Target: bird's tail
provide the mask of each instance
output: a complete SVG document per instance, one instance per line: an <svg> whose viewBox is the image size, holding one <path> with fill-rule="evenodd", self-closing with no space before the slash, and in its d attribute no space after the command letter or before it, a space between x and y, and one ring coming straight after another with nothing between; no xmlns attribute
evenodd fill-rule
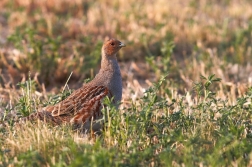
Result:
<svg viewBox="0 0 252 167"><path fill-rule="evenodd" d="M21 122L27 122L25 121L34 122L38 120L46 122L53 125L58 125L62 123L63 122L59 119L54 119L56 118L52 116L50 112L42 110L42 111L37 112L33 113L26 117L22 118L21 117Z"/></svg>

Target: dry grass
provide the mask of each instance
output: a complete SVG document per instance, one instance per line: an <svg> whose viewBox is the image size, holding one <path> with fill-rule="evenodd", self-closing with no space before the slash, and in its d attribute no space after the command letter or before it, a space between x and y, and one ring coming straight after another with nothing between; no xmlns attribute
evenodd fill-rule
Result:
<svg viewBox="0 0 252 167"><path fill-rule="evenodd" d="M243 83L251 85L251 66L247 62L251 62L251 35L247 36L241 32L250 30L252 7L249 1L241 1L235 0L224 2L210 1L172 1L168 3L162 0L154 1L98 1L94 2L77 0L73 1L63 0L42 1L16 0L12 1L2 0L0 4L2 8L1 22L2 42L6 47L1 48L1 81L7 87L13 87L18 82L27 80L29 70L39 83L45 83L47 89L53 87L58 83L64 84L71 71L75 71L70 82L75 83L79 80L79 86L85 77L90 76L89 68L96 67L99 59L99 46L95 47L98 41L102 41L107 36L115 37L126 42L128 46L119 56L120 60L125 60L122 63L125 82L134 79L143 80L139 83L144 84L146 79L159 78L149 74L151 68L145 65L137 67L143 57L153 56L157 62L164 56L161 51L164 41L174 41L175 45L171 66L175 67L171 78L179 78L178 82L182 87L191 88L194 81L199 80L200 74L206 75L215 74L223 79L224 85L231 82L240 87ZM39 60L47 63L34 62L29 54L33 53L36 46L31 45L36 41L44 41L48 38L55 38L61 35L61 39L57 46L57 55L53 54L50 44L43 43L43 54L46 59ZM16 49L6 44L6 37L16 32L21 35L27 29L35 29L34 41L29 40L28 35L24 35L22 40L13 42L20 46ZM48 71L42 69L48 65L47 58L53 57L53 59ZM239 46L233 44L239 35L243 35ZM98 57L94 63L88 64L90 58L86 55ZM136 60L137 66L131 66L130 60ZM127 76L129 69L133 71L132 76ZM91 70L91 76L95 75ZM125 61L130 62L124 65ZM86 69L81 66L88 66Z"/></svg>

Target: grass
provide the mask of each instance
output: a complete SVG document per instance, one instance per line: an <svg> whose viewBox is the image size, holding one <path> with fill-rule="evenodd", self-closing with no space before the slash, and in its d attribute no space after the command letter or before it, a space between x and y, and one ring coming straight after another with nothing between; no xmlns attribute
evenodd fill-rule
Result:
<svg viewBox="0 0 252 167"><path fill-rule="evenodd" d="M245 104L252 99L252 89L250 88L247 94L243 97L238 99L235 105L228 105L226 100L222 100L217 98L215 93L208 88L220 80L213 75L207 78L204 78L203 82L195 84L198 102L191 106L186 99L186 95L176 98L171 101L167 101L165 97L167 94L160 95L159 91L165 81L165 77L147 91L137 104L132 103L130 107L117 111L114 107L110 105L109 99L104 100L107 106L104 110L105 127L103 134L94 139L90 138L88 134L83 137L68 126L58 127L50 127L40 122L34 125L28 124L18 127L7 127L1 137L1 157L2 165L25 166L39 166L43 165L56 166L79 166L83 165L92 166L122 166L126 165L135 166L144 166L148 165L155 166L167 166L183 164L187 166L193 166L201 164L205 166L225 166L231 164L245 166L250 164L252 142L251 123L252 113L251 115L252 104Z"/></svg>
<svg viewBox="0 0 252 167"><path fill-rule="evenodd" d="M161 0L153 1L109 1L57 0L45 1L1 0L0 5L2 9L0 13L0 130L0 166L252 166L252 106L251 45L252 5L248 0L212 1L172 1L168 2ZM86 78L93 78L99 68L100 52L103 39L108 36L115 37L126 43L127 47L120 51L118 57L122 72L124 89L122 104L118 110L113 107L108 98L104 101L107 107L103 109L105 122L103 133L94 137L89 134L81 134L67 125L59 127L52 127L41 122L14 126L14 122L20 117L27 115L38 110L44 106L54 104L68 96L72 89L80 87Z"/></svg>

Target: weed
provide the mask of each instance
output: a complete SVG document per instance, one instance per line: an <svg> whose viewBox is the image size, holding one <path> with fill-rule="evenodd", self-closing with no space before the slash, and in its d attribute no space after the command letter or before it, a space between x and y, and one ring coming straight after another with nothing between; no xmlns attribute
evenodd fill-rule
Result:
<svg viewBox="0 0 252 167"><path fill-rule="evenodd" d="M35 89L36 83L34 81L33 82L29 76L29 80L23 83L19 83L18 85L18 87L19 85L22 91L22 95L19 99L19 100L16 106L16 110L18 111L18 115L21 116L27 116L32 113L32 112L37 111L40 101L38 97L36 97L34 93L36 89L36 87Z"/></svg>

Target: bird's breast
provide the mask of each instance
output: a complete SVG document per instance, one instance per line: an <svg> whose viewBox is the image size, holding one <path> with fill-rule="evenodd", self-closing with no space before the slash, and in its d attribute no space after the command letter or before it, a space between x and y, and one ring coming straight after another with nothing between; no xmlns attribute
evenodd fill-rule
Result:
<svg viewBox="0 0 252 167"><path fill-rule="evenodd" d="M115 102L120 102L122 97L122 80L120 72L119 74L114 74L110 83L112 83L109 86L109 88L111 92L114 97Z"/></svg>

